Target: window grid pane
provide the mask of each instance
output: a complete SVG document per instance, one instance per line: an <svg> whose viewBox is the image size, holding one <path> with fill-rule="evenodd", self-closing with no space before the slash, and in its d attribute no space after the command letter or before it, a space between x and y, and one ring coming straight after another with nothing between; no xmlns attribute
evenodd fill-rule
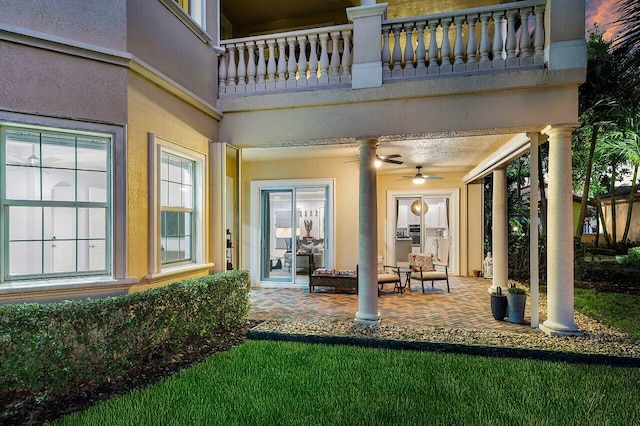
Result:
<svg viewBox="0 0 640 426"><path fill-rule="evenodd" d="M164 151L161 155L160 198L161 204L160 244L162 264L193 261L192 236L193 223L192 218L193 213L194 179L195 162Z"/></svg>
<svg viewBox="0 0 640 426"><path fill-rule="evenodd" d="M4 224L9 230L8 237L2 244L8 255L7 271L3 272L7 279L27 277L43 277L84 273L94 274L107 272L108 260L108 245L110 205L109 185L110 175L110 139L89 137L63 133L29 131L21 129L0 129L4 138L0 141L7 154L3 165L7 179L15 184L5 186L5 201L0 208L5 209ZM48 203L37 206L41 200ZM26 202L30 202L30 206L21 206Z"/></svg>

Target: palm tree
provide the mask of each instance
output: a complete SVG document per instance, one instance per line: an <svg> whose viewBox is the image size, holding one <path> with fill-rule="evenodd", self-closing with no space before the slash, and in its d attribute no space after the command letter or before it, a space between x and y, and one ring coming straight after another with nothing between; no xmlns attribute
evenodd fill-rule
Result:
<svg viewBox="0 0 640 426"><path fill-rule="evenodd" d="M611 52L611 43L604 40L602 32L596 27L589 34L589 38L587 42L587 51L588 57L586 82L579 89L579 104L581 128L576 132L575 136L580 139L579 145L589 144L589 151L585 168L583 193L580 213L575 232L575 236L582 236L583 224L587 209L587 203L590 190L595 149L602 127L611 122L616 114L620 96L619 77L621 71L620 63Z"/></svg>
<svg viewBox="0 0 640 426"><path fill-rule="evenodd" d="M620 57L627 72L625 77L632 86L637 87L640 82L640 0L621 0L620 5L616 13L616 20L620 25L620 31L614 38L615 51ZM640 93L636 90L630 100L637 102L640 98Z"/></svg>
<svg viewBox="0 0 640 426"><path fill-rule="evenodd" d="M627 241L630 227L638 173L640 166L640 111L636 111L636 114L626 118L622 128L613 132L611 140L607 142L606 146L613 152L617 153L622 159L632 165L633 169L633 174L631 182L631 191L629 195L627 215L623 236L621 242Z"/></svg>

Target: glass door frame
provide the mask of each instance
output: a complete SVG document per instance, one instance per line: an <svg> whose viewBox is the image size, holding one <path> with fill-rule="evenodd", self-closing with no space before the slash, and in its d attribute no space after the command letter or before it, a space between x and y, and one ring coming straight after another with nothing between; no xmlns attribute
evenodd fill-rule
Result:
<svg viewBox="0 0 640 426"><path fill-rule="evenodd" d="M452 189L431 189L391 190L387 191L387 210L386 233L386 253L385 258L392 264L398 261L395 257L395 246L397 215L396 212L396 200L399 198L415 198L424 200L432 198L449 200L448 237L450 245L449 262L449 272L453 275L459 275L460 267L460 235L461 231L460 224L460 188L454 188ZM424 233L421 225L421 244L424 248Z"/></svg>
<svg viewBox="0 0 640 426"><path fill-rule="evenodd" d="M262 275L262 229L264 224L262 216L262 191L293 191L292 210L292 221L296 211L296 190L300 190L325 188L326 192L325 210L326 214L324 221L325 227L324 237L325 241L325 267L330 268L334 266L335 240L335 198L334 193L335 179L291 179L289 180L275 180L253 181L251 183L249 206L250 217L249 222L250 238L247 252L250 276L253 284L262 287L300 287L308 285L308 279L297 278L293 272L290 280L286 282L271 280L263 280ZM295 268L295 255L294 239L292 236L292 272Z"/></svg>

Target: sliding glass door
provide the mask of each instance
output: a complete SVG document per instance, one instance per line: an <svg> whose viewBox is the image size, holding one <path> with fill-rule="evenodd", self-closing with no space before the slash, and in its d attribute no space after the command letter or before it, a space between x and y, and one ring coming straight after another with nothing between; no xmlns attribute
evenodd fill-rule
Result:
<svg viewBox="0 0 640 426"><path fill-rule="evenodd" d="M260 189L260 258L259 262L260 280L273 283L292 283L307 284L310 273L315 269L328 266L328 231L330 221L327 213L329 209L329 186L293 185L289 187Z"/></svg>

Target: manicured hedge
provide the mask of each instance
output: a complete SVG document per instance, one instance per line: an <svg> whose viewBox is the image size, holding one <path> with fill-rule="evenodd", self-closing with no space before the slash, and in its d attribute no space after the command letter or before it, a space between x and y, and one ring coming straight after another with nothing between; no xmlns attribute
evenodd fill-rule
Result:
<svg viewBox="0 0 640 426"><path fill-rule="evenodd" d="M0 390L20 392L55 392L82 383L104 383L122 375L162 352L175 350L188 342L212 335L214 331L227 328L245 319L249 309L249 277L247 271L234 271L226 273L202 277L175 283L153 290L104 299L45 304L0 305L0 358L2 365L0 372Z"/></svg>

